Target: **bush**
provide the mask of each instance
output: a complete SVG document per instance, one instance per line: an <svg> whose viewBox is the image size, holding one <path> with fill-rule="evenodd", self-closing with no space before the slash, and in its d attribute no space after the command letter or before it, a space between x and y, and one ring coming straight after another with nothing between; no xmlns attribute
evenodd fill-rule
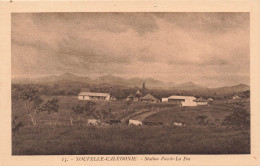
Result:
<svg viewBox="0 0 260 166"><path fill-rule="evenodd" d="M94 113L95 109L95 103L90 101L89 101L83 106L77 105L77 106L72 108L73 112L76 114L80 114L85 113L87 115L92 115Z"/></svg>
<svg viewBox="0 0 260 166"><path fill-rule="evenodd" d="M113 114L111 108L107 110L96 110L95 105L95 103L91 101L89 101L84 105L82 106L78 105L72 108L73 113L77 115L80 115L86 118L92 118L104 120L107 119L113 119L115 118L115 114Z"/></svg>
<svg viewBox="0 0 260 166"><path fill-rule="evenodd" d="M236 110L238 111L233 111L232 114L226 117L223 122L222 125L229 126L245 127L249 127L250 125L250 114L244 110Z"/></svg>
<svg viewBox="0 0 260 166"><path fill-rule="evenodd" d="M207 118L207 116L202 116L204 115L200 116L197 116L196 119L198 122L198 124L203 125L208 125L208 122L204 120L208 119Z"/></svg>

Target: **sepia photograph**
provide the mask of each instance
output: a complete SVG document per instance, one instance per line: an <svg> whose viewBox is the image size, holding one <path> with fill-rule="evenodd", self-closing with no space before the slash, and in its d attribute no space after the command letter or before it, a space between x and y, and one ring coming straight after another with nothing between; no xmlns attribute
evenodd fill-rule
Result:
<svg viewBox="0 0 260 166"><path fill-rule="evenodd" d="M220 154L251 154L250 89L250 12L244 12L30 12L11 13L11 145L11 155L100 155L185 154L209 155Z"/></svg>

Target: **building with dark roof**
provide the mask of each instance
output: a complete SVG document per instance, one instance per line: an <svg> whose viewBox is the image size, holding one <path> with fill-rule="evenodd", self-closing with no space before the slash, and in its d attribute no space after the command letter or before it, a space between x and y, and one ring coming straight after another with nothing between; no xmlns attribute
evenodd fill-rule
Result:
<svg viewBox="0 0 260 166"><path fill-rule="evenodd" d="M208 105L208 104L207 100L201 97L195 100L198 106L199 105Z"/></svg>
<svg viewBox="0 0 260 166"><path fill-rule="evenodd" d="M126 101L133 101L135 97L133 94L130 94L126 99Z"/></svg>
<svg viewBox="0 0 260 166"><path fill-rule="evenodd" d="M159 100L155 98L155 97L150 94L149 94L145 95L145 96L140 98L141 101L144 102L158 102Z"/></svg>

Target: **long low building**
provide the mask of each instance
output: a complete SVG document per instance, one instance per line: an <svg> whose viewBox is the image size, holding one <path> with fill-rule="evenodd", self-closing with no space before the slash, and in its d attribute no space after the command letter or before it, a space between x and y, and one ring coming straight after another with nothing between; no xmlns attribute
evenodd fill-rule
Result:
<svg viewBox="0 0 260 166"><path fill-rule="evenodd" d="M196 98L192 96L173 96L175 95L171 96L167 98L162 98L162 102L169 102L178 103L182 105L183 106L197 106L197 103L195 102Z"/></svg>
<svg viewBox="0 0 260 166"><path fill-rule="evenodd" d="M104 93L88 92L80 92L78 95L78 99L81 100L110 100L110 94L108 93Z"/></svg>

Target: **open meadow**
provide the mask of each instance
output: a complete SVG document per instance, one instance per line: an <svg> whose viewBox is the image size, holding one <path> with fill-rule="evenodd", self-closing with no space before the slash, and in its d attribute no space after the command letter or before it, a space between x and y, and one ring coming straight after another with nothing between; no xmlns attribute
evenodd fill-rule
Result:
<svg viewBox="0 0 260 166"><path fill-rule="evenodd" d="M39 125L34 127L30 124L30 120L25 111L24 103L19 100L12 100L12 117L17 116L19 121L25 126L20 129L19 134L13 134L12 139L12 151L13 155L65 155L100 154L246 154L250 153L250 128L243 126L223 126L223 122L227 116L231 115L233 111L246 110L250 113L249 99L242 99L235 102L232 100L223 100L215 101L211 104L207 106L187 107L180 108L172 103L150 103L117 101L95 101L95 110L111 110L115 117L113 118L122 120L122 124L104 126L86 126L87 119L83 116L74 117L84 123L80 125L70 125L70 119L72 115L72 107L78 104L83 105L88 101L80 101L72 97L64 96L56 96L59 100L59 111L56 116L45 113L40 113L38 121ZM123 120L134 119L144 121L163 122L163 125L159 125L149 126L145 125L141 126L128 126ZM180 122L186 125L181 127L172 126L173 122Z"/></svg>

